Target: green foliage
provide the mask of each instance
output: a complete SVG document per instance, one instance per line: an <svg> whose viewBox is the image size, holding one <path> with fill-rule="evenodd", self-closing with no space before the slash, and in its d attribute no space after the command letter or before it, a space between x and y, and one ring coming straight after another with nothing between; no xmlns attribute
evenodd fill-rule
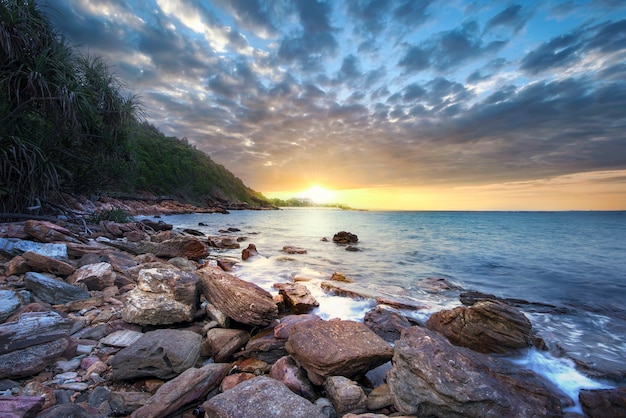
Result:
<svg viewBox="0 0 626 418"><path fill-rule="evenodd" d="M133 222L134 218L129 212L122 208L115 208L108 210L103 210L94 212L89 218L89 222L97 224L103 221L113 221L117 223L124 223Z"/></svg>

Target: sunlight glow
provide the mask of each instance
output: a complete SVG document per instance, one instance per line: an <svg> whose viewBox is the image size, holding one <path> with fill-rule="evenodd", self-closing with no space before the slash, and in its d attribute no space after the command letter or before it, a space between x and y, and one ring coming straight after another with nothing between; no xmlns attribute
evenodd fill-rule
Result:
<svg viewBox="0 0 626 418"><path fill-rule="evenodd" d="M298 197L309 199L313 202L319 204L333 203L336 196L336 192L327 189L321 186L317 185L313 185L308 189L301 193L300 193Z"/></svg>

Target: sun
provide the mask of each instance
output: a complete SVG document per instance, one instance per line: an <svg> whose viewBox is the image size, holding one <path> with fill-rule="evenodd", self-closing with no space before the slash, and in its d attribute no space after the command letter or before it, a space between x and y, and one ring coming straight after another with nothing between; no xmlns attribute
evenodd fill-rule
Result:
<svg viewBox="0 0 626 418"><path fill-rule="evenodd" d="M332 202L336 195L336 192L327 189L321 186L317 185L312 185L310 188L300 194L301 197L309 199L314 203L321 204L332 203Z"/></svg>

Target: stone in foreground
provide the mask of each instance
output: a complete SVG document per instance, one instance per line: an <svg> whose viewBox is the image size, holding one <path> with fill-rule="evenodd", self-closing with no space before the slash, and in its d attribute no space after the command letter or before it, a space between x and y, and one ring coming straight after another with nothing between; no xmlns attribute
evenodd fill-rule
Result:
<svg viewBox="0 0 626 418"><path fill-rule="evenodd" d="M206 418L281 418L285 417L296 418L328 418L322 412L320 407L293 393L282 383L274 379L263 376L259 376L238 384L233 388L210 399L202 404Z"/></svg>
<svg viewBox="0 0 626 418"><path fill-rule="evenodd" d="M355 321L325 321L313 320L294 325L285 346L287 350L307 372L309 378L315 385L321 385L327 377L337 375L344 376L350 378L357 377L376 367L389 361L393 355L393 348L386 342L363 324Z"/></svg>
<svg viewBox="0 0 626 418"><path fill-rule="evenodd" d="M392 368L387 375L387 381L397 410L401 413L420 416L473 417L489 418L512 417L561 417L563 413L560 399L548 390L537 375L509 364L499 363L485 355L466 348L454 346L443 336L425 328L416 326L403 330L401 339L396 342Z"/></svg>

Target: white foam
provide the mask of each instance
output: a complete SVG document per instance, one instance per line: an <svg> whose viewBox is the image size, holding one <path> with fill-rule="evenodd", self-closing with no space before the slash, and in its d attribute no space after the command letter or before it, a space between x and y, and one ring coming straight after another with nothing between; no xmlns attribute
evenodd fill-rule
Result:
<svg viewBox="0 0 626 418"><path fill-rule="evenodd" d="M576 369L573 361L569 359L556 357L547 352L541 352L535 349L529 349L523 357L512 359L514 363L531 370L549 380L553 385L557 387L574 401L575 406L570 408L566 408L567 411L583 413L578 398L580 389L604 389L612 387L589 378L581 373Z"/></svg>

